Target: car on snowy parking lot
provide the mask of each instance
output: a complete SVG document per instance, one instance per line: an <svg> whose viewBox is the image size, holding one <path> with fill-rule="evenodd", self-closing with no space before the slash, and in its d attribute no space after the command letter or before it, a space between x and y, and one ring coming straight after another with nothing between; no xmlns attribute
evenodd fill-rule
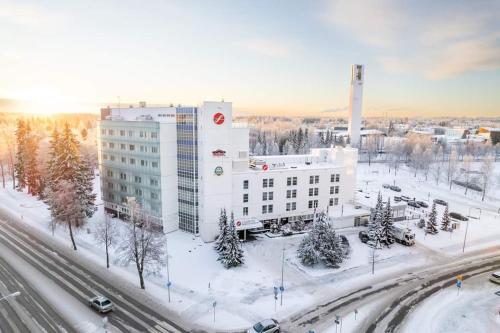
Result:
<svg viewBox="0 0 500 333"><path fill-rule="evenodd" d="M103 296L97 296L90 298L88 301L90 307L95 309L96 310L100 313L106 313L112 311L114 307L114 304L107 298Z"/></svg>
<svg viewBox="0 0 500 333"><path fill-rule="evenodd" d="M415 202L421 206L419 207L427 208L429 207L427 203L423 201L417 201Z"/></svg>
<svg viewBox="0 0 500 333"><path fill-rule="evenodd" d="M432 201L436 204L447 206L448 204L447 202L441 199L435 199Z"/></svg>
<svg viewBox="0 0 500 333"><path fill-rule="evenodd" d="M399 196L394 196L394 201L396 202L400 202L401 201L401 197Z"/></svg>
<svg viewBox="0 0 500 333"><path fill-rule="evenodd" d="M492 273L489 279L490 281L495 283L500 284L500 271Z"/></svg>
<svg viewBox="0 0 500 333"><path fill-rule="evenodd" d="M276 333L280 332L280 327L278 321L274 319L266 319L257 323L251 328L247 330L247 333Z"/></svg>
<svg viewBox="0 0 500 333"><path fill-rule="evenodd" d="M386 189L390 188L392 186L389 184L383 184L382 187Z"/></svg>
<svg viewBox="0 0 500 333"><path fill-rule="evenodd" d="M408 206L416 208L420 208L420 206L417 202L413 201L408 201Z"/></svg>
<svg viewBox="0 0 500 333"><path fill-rule="evenodd" d="M407 202L410 200L410 197L406 196L402 195L404 196L401 196L401 200Z"/></svg>
<svg viewBox="0 0 500 333"><path fill-rule="evenodd" d="M462 215L462 214L454 212L450 212L449 215L452 219L454 219L462 221L467 221L469 220L468 217Z"/></svg>
<svg viewBox="0 0 500 333"><path fill-rule="evenodd" d="M401 192L401 188L397 186L393 185L392 184L389 188L392 190L397 192Z"/></svg>
<svg viewBox="0 0 500 333"><path fill-rule="evenodd" d="M365 231L360 231L358 234L358 236L362 243L367 243L369 239L368 233Z"/></svg>

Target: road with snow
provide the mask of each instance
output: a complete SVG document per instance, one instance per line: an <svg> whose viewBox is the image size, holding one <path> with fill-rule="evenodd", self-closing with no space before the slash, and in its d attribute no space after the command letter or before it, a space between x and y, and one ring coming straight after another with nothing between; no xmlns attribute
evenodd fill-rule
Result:
<svg viewBox="0 0 500 333"><path fill-rule="evenodd" d="M116 309L108 316L109 322L109 332L187 332L183 327L149 307L142 304L132 296L127 295L127 291L121 290L108 281L93 273L50 246L39 240L36 234L31 232L24 226L10 222L4 217L0 222L0 274L9 274L16 277L5 280L0 286L10 291L24 288L18 302L20 307L24 305L23 313L29 313L33 320L42 321L43 317L51 316L53 320L44 324L51 327L47 332L63 332L65 327L70 325L74 328L65 331L92 332L101 327L104 316L100 316L89 309L87 301L90 296L99 294L106 295L115 303ZM33 331L32 329L26 330L22 318L14 314L14 310L8 307L0 316L9 317L9 321L1 321L5 326L1 329L6 332L16 332L16 329L9 330L8 328L19 327L18 332ZM43 282L32 281L23 284L24 279L29 280L30 276L42 273L40 279L49 279L36 292L33 287ZM45 289L50 289L50 293L45 292L44 299L53 298L45 302L39 295ZM59 298L51 297L51 293L65 293ZM47 313L39 312L40 307L47 309ZM53 308L57 308L61 315L55 314ZM68 307L73 307L74 311L68 311ZM4 281L1 275L0 280ZM49 284L53 285L46 288ZM32 297L33 302L29 301Z"/></svg>
<svg viewBox="0 0 500 333"><path fill-rule="evenodd" d="M313 330L317 332L335 332L334 322L337 315L341 318L354 317L354 311L364 313L356 321L350 320L350 327L344 327L344 332L396 332L412 309L427 298L440 290L454 284L456 275L461 274L465 280L473 276L500 269L500 246L472 253L464 257L448 258L437 264L401 274L400 276L354 290L345 290L344 295L297 314L282 324L283 332L292 332ZM373 304L377 305L374 309Z"/></svg>

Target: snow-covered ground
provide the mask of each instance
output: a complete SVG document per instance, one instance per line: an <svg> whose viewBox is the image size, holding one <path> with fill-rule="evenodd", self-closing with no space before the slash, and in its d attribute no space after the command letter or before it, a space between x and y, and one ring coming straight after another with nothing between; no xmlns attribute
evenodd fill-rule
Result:
<svg viewBox="0 0 500 333"><path fill-rule="evenodd" d="M487 333L500 332L500 296L494 293L500 290L500 285L496 285L488 281L489 272L464 281L463 286L458 295L457 288L453 286L443 289L420 304L416 308L407 319L401 329L402 332L450 333L449 332L471 333L482 332Z"/></svg>
<svg viewBox="0 0 500 333"><path fill-rule="evenodd" d="M281 319L319 302L341 295L345 291L430 262L437 256L461 253L465 228L464 224L452 234L441 232L437 235L424 235L421 230L413 226L413 220L407 224L417 232L417 246L410 247L394 244L391 248L376 251L375 275L372 275L371 249L359 241L357 234L360 228L349 228L338 231L347 236L352 248L351 257L338 269L304 267L296 258L296 248L304 235L296 235L284 238L269 238L264 235L243 245L245 253L245 263L242 267L226 270L217 262L213 244L203 243L198 237L179 231L167 235L170 269L172 300L168 303L166 284L166 268L161 275L147 277L146 291L155 298L190 322L220 329L240 329L264 318L271 317ZM466 251L500 243L500 215L496 212L500 206L500 188L495 189L483 204L478 194L463 195L463 189L456 187L450 192L445 184L437 186L430 180L426 182L403 169L399 171L397 177L389 173L386 165L378 163L371 166L362 163L358 167L358 188L363 189L363 193L357 192L357 196L369 194L374 199L379 190L386 197L397 193L382 188L382 184L396 182L403 190L400 194L423 200L438 198L449 200L450 210L468 215L469 206L481 208L481 219L470 219ZM10 189L0 190L0 207L11 212L41 232L50 235L50 215L43 203L23 193ZM88 222L87 226L77 234L78 253L105 267L105 258L102 246L98 245L92 235L96 222L103 218L103 205L98 201L99 210ZM125 267L114 264L110 271L138 285L137 274L133 266ZM283 306L278 298L276 309L272 287L281 285L283 247L284 251L284 283ZM70 246L68 231L58 227L54 239ZM214 325L213 310L213 301L217 302ZM471 215L478 214L478 210L472 209ZM116 259L112 250L111 260ZM99 193L98 182L95 191ZM438 222L441 217L441 207Z"/></svg>

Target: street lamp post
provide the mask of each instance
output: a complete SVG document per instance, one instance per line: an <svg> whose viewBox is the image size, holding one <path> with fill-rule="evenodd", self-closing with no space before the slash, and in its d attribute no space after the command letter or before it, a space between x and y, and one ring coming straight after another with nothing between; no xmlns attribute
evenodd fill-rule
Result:
<svg viewBox="0 0 500 333"><path fill-rule="evenodd" d="M0 297L0 301L3 300L4 300L11 297L16 297L20 295L21 294L18 290L17 292L15 292L11 294L5 296L1 298Z"/></svg>
<svg viewBox="0 0 500 333"><path fill-rule="evenodd" d="M463 248L463 252L464 254L466 241L468 230L469 220L467 219L466 229L464 237Z"/></svg>
<svg viewBox="0 0 500 333"><path fill-rule="evenodd" d="M280 300L280 306L284 305L283 304L283 300L284 284L283 286L284 280L284 264L285 248L285 244L283 244L282 261L281 279L281 284L280 289L281 293Z"/></svg>

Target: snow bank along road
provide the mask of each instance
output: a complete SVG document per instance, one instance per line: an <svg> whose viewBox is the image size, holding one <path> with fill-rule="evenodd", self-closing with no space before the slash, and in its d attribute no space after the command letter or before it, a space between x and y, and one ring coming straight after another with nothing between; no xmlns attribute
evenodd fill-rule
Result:
<svg viewBox="0 0 500 333"><path fill-rule="evenodd" d="M383 300L379 310L371 312L366 319L360 323L356 331L369 333L380 332L395 332L408 314L417 304L441 289L454 284L457 275L462 274L465 280L471 277L486 272L500 269L500 247L496 247L470 254L466 257L443 260L440 264L421 269L415 272L411 272L392 279L387 279L383 282L351 291L347 291L344 295L323 304L318 305L308 311L301 311L282 324L283 332L293 332L313 330L320 332L332 325L337 314L344 316L372 302Z"/></svg>
<svg viewBox="0 0 500 333"><path fill-rule="evenodd" d="M4 245L37 270L41 272L69 294L86 305L88 297L98 294L107 295L116 305L115 311L108 316L110 325L114 327L116 331L129 332L188 332L181 325L177 323L138 301L135 297L127 295L128 291L119 289L115 284L106 280L95 274L43 242L23 225L10 222L7 217L0 216L0 245ZM99 325L101 323L93 323Z"/></svg>
<svg viewBox="0 0 500 333"><path fill-rule="evenodd" d="M4 296L15 291L22 292L19 296L2 301L0 301L0 332L51 332L72 331L71 327L63 318L47 304L43 298L31 287L28 282L24 279L4 260L0 256L0 295Z"/></svg>

